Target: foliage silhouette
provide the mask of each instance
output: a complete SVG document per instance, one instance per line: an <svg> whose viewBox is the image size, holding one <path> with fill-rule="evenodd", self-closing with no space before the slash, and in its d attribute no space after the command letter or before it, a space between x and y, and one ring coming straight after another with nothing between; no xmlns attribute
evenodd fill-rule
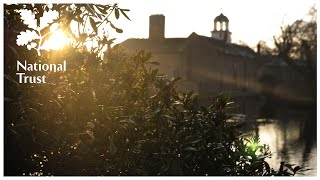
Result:
<svg viewBox="0 0 320 180"><path fill-rule="evenodd" d="M233 175L294 175L300 168L282 164L278 171L272 169L265 160L271 155L266 145L260 145L258 137L247 138L242 136L237 130L237 126L231 126L225 121L231 117L225 111L230 105L228 96L220 95L212 99L211 105L206 107L201 105L196 95L191 92L187 93L179 91L174 87L178 78L169 79L153 67L156 63L151 61L151 54L141 51L131 54L116 46L104 53L103 60L99 54L101 49L89 52L78 47L68 47L59 51L51 51L43 53L39 56L35 49L29 52L25 46L19 47L9 37L5 42L5 61L7 65L5 71L5 175ZM16 84L15 67L15 62L20 56L34 61L51 62L59 62L66 58L68 65L66 72L42 72L51 80L45 84ZM25 8L47 9L44 5L27 6L21 5L6 5L6 22L10 24L9 19L19 18L14 9ZM20 20L6 27L21 30L27 29ZM103 11L113 6L87 5ZM117 19L120 15L119 10L126 18L121 9L114 11ZM60 17L70 14L62 8ZM7 29L4 33L8 35L15 32ZM96 16L103 16L99 12ZM91 34L84 35L90 38Z"/></svg>
<svg viewBox="0 0 320 180"><path fill-rule="evenodd" d="M275 51L277 56L283 59L288 65L299 73L300 73L307 83L308 88L306 89L309 93L313 99L313 105L315 108L316 100L316 71L317 49L317 21L316 17L317 15L317 11L315 7L312 7L308 14L309 21L303 20L303 19L295 21L294 23L281 28L281 33L278 37L274 37Z"/></svg>

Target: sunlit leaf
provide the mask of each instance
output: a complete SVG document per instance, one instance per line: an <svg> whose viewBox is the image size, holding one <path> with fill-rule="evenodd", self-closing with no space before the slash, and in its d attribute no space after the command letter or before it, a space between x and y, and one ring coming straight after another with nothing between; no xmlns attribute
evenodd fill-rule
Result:
<svg viewBox="0 0 320 180"><path fill-rule="evenodd" d="M46 27L41 30L40 31L40 32L42 36L50 32L50 26L48 26Z"/></svg>
<svg viewBox="0 0 320 180"><path fill-rule="evenodd" d="M41 46L48 40L52 37L52 33L48 34L43 37L42 36L42 40L40 46Z"/></svg>
<svg viewBox="0 0 320 180"><path fill-rule="evenodd" d="M125 119L127 120L122 120L119 122L123 123L127 123L136 124L133 120L129 119Z"/></svg>
<svg viewBox="0 0 320 180"><path fill-rule="evenodd" d="M188 147L183 150L188 151L194 151L194 152L198 151L196 148L192 147Z"/></svg>
<svg viewBox="0 0 320 180"><path fill-rule="evenodd" d="M160 63L155 61L150 61L152 62L148 62L148 64L159 65L160 65Z"/></svg>

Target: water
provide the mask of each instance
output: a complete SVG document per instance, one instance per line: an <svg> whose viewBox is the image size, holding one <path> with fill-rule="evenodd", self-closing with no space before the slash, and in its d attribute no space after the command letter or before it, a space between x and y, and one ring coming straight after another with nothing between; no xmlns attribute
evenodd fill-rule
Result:
<svg viewBox="0 0 320 180"><path fill-rule="evenodd" d="M298 177L302 175L307 176L317 176L317 152L316 143L311 141L308 142L302 138L301 123L296 121L283 124L278 121L274 121L276 122L260 124L257 127L261 142L269 145L272 155L271 159L267 159L267 161L274 169L278 169L281 161L285 161L287 163L298 165L305 168L310 170L302 172L304 174L297 174Z"/></svg>
<svg viewBox="0 0 320 180"><path fill-rule="evenodd" d="M245 131L253 133L259 134L260 140L262 144L268 144L271 152L272 153L272 157L265 160L275 169L278 170L281 161L284 161L286 163L298 165L308 170L297 174L296 176L317 176L317 156L316 133L316 118L305 112L296 112L292 111L281 115L276 118L278 119L273 119L266 121L257 120L253 121L255 123L246 123L248 124Z"/></svg>

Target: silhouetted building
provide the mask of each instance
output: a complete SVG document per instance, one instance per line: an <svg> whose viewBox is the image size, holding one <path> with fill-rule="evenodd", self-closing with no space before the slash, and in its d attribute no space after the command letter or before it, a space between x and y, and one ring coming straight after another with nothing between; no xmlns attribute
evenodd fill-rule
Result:
<svg viewBox="0 0 320 180"><path fill-rule="evenodd" d="M210 37L220 40L222 40L228 43L231 43L231 32L229 30L229 19L221 13L221 14L214 19L214 29L215 30L211 31L212 36Z"/></svg>
<svg viewBox="0 0 320 180"><path fill-rule="evenodd" d="M263 56L253 51L251 48L231 43L231 32L229 32L229 18L221 14L214 19L214 29L211 37L207 37L199 35L193 32L186 38L164 38L165 22L165 17L162 15L154 15L150 16L149 39L128 39L120 45L130 50L144 49L151 52L154 60L160 63L158 67L160 72L166 74L170 77L181 77L182 79L179 83L179 89L192 90L198 93L203 101L207 101L218 93L223 92L230 94L240 107L237 112L248 114L257 114L261 106L264 102L261 93L262 83L261 79L267 80L271 78L270 82L275 79L278 84L272 84L270 89L272 93L286 100L291 100L298 96L304 97L299 88L303 87L304 80L282 60L269 56ZM300 87L294 88L298 85Z"/></svg>
<svg viewBox="0 0 320 180"><path fill-rule="evenodd" d="M149 39L154 40L160 40L165 38L164 34L165 32L165 16L163 15L151 15L149 21L150 21L149 32Z"/></svg>

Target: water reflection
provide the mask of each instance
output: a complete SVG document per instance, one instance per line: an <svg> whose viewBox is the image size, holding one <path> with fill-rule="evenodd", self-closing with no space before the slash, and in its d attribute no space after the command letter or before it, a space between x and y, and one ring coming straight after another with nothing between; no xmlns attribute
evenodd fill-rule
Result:
<svg viewBox="0 0 320 180"><path fill-rule="evenodd" d="M317 158L316 153L317 149L316 144L316 133L315 129L316 125L311 121L300 119L299 120L299 116L294 117L289 120L274 120L271 122L256 122L251 132L259 134L261 141L261 143L269 145L272 153L272 157L267 160L273 168L277 169L281 161L285 161L287 163L293 164L301 166L305 168L311 169L302 173L304 174L297 174L297 176L302 175L313 176L317 176Z"/></svg>

